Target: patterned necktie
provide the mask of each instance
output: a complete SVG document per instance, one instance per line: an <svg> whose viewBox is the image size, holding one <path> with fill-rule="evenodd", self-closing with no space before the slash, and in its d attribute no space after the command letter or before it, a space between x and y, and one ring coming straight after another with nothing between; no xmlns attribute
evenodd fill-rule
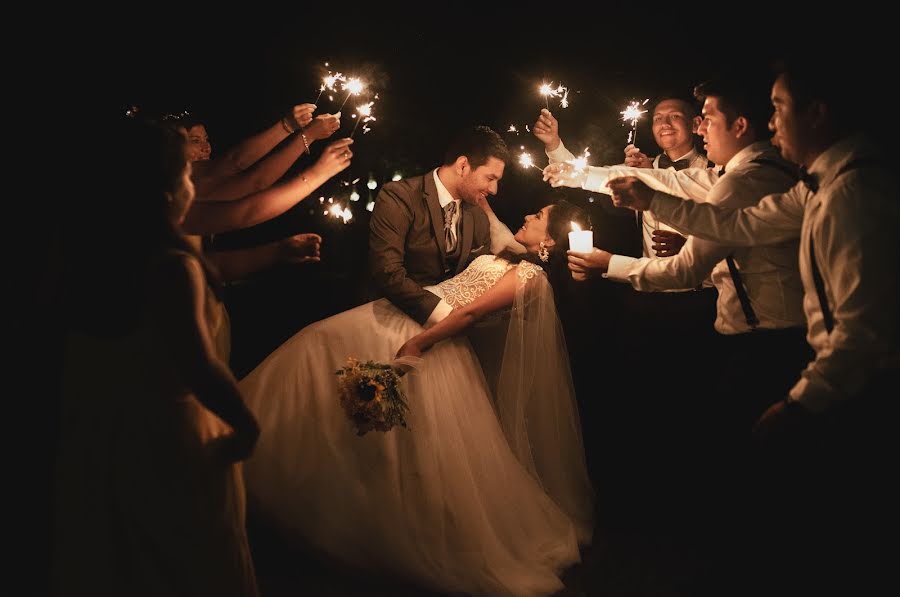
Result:
<svg viewBox="0 0 900 597"><path fill-rule="evenodd" d="M677 170L681 170L690 167L690 160L686 158L674 161L671 160L667 154L664 153L659 155L658 165L658 169L665 169L673 166Z"/></svg>
<svg viewBox="0 0 900 597"><path fill-rule="evenodd" d="M457 207L456 201L452 201L444 207L444 226L445 244L447 253L452 253L456 245L457 236L454 224L454 217L456 213Z"/></svg>

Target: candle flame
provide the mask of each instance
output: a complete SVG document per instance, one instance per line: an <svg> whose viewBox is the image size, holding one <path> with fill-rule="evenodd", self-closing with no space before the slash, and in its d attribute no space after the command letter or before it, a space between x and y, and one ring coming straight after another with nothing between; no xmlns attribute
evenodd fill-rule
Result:
<svg viewBox="0 0 900 597"><path fill-rule="evenodd" d="M582 229L579 224L573 221L572 220L571 224L572 231L578 232L583 230Z"/></svg>

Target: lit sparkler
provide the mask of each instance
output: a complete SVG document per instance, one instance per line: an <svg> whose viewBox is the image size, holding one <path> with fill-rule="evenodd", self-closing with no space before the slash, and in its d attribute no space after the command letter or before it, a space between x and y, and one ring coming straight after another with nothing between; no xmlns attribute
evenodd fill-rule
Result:
<svg viewBox="0 0 900 597"><path fill-rule="evenodd" d="M568 88L560 84L554 89L552 81L549 85L545 83L540 86L540 93L545 96L545 101L547 109L549 110L549 96L557 97L561 97L560 104L560 108L567 108L569 104L568 101Z"/></svg>
<svg viewBox="0 0 900 597"><path fill-rule="evenodd" d="M636 139L637 122L647 110L641 110L641 107L647 104L649 97L642 102L634 101L630 102L624 111L620 112L623 117L623 122L631 122L631 130L629 131L628 142L630 144L634 144Z"/></svg>
<svg viewBox="0 0 900 597"><path fill-rule="evenodd" d="M520 155L519 160L520 165L526 168L533 167L539 170L543 170L533 163L533 159L529 153L523 151Z"/></svg>
<svg viewBox="0 0 900 597"><path fill-rule="evenodd" d="M355 131L360 122L367 123L371 121L376 121L375 117L371 115L372 107L374 104L374 100L366 104L359 105L356 110L358 114L356 121L349 137L352 138ZM363 130L365 135L370 129L364 125Z"/></svg>
<svg viewBox="0 0 900 597"><path fill-rule="evenodd" d="M348 91L348 93L340 107L339 111L342 109L351 95L359 95L363 90L365 86L363 82L358 78L354 77L347 80L342 84L342 89Z"/></svg>
<svg viewBox="0 0 900 597"><path fill-rule="evenodd" d="M335 91L335 86L337 82L344 82L346 79L341 72L334 73L328 70L328 74L323 78L323 82L319 89L319 93L313 105L317 105L318 102L323 92L326 88L333 92Z"/></svg>

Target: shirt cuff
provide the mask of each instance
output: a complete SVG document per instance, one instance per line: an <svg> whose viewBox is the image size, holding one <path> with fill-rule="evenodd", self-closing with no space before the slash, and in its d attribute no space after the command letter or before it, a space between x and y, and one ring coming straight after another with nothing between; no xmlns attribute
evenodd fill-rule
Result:
<svg viewBox="0 0 900 597"><path fill-rule="evenodd" d="M551 163L563 162L567 160L572 159L572 155L561 140L559 146L553 151L545 151L545 152Z"/></svg>
<svg viewBox="0 0 900 597"><path fill-rule="evenodd" d="M804 375L789 392L789 400L798 402L813 412L820 413L828 409L834 401L832 396L822 388L816 388L817 384L813 383L806 377L804 372Z"/></svg>
<svg viewBox="0 0 900 597"><path fill-rule="evenodd" d="M610 171L608 167L588 167L588 172L584 182L582 185L582 189L595 192L599 192L611 195L611 191L607 185Z"/></svg>
<svg viewBox="0 0 900 597"><path fill-rule="evenodd" d="M612 255L608 266L607 277L618 281L627 282L629 281L628 274L628 270L633 263L637 261L637 259L632 257L620 255Z"/></svg>
<svg viewBox="0 0 900 597"><path fill-rule="evenodd" d="M452 308L445 300L441 299L426 321L423 327L427 329L444 319L452 310Z"/></svg>

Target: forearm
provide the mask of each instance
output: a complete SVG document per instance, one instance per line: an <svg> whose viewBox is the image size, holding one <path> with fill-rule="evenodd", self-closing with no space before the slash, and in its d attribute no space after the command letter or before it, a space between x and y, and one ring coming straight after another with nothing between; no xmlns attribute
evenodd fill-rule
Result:
<svg viewBox="0 0 900 597"><path fill-rule="evenodd" d="M803 219L804 199L791 190L786 193L766 196L755 205L739 209L682 199L659 191L654 194L649 209L659 220L671 225L684 233L708 240L735 246L748 246L774 244L798 238Z"/></svg>
<svg viewBox="0 0 900 597"><path fill-rule="evenodd" d="M291 134L285 127L282 119L263 131L246 139L238 144L226 153L223 159L237 171L242 171L253 165L279 143Z"/></svg>
<svg viewBox="0 0 900 597"><path fill-rule="evenodd" d="M550 149L545 147L545 152L549 160L550 164L565 162L575 159L575 156L568 150L560 139L559 143L556 148Z"/></svg>
<svg viewBox="0 0 900 597"><path fill-rule="evenodd" d="M706 168L690 168L677 171L673 169L640 168L617 165L608 167L608 179L629 176L636 177L652 189L683 198L704 202L711 188L717 181L719 176L714 170Z"/></svg>
<svg viewBox="0 0 900 597"><path fill-rule="evenodd" d="M695 288L710 275L716 265L734 250L730 247L691 237L679 253L668 258L644 258L636 260L625 269L623 277L638 291L659 291ZM610 267L611 277L615 277Z"/></svg>
<svg viewBox="0 0 900 597"><path fill-rule="evenodd" d="M184 230L189 234L214 234L252 226L276 217L306 198L328 179L327 174L314 165L292 180L277 185L239 200L222 202L196 202L192 204L183 224Z"/></svg>
<svg viewBox="0 0 900 597"><path fill-rule="evenodd" d="M210 251L205 256L215 267L221 279L226 282L242 279L250 275L273 266L277 263L280 248L278 242L274 242L249 248L220 251Z"/></svg>
<svg viewBox="0 0 900 597"><path fill-rule="evenodd" d="M422 352L426 351L439 341L452 337L464 331L480 319L480 317L476 311L466 308L452 310L450 314L435 325L414 337L410 342Z"/></svg>
<svg viewBox="0 0 900 597"><path fill-rule="evenodd" d="M237 172L224 180L220 180L213 184L197 185L197 201L227 201L239 199L268 188L279 180L302 154L306 151L306 147L301 136L296 133L285 145L277 151L268 155L253 167L246 171Z"/></svg>
<svg viewBox="0 0 900 597"><path fill-rule="evenodd" d="M405 269L402 264L386 265L377 259L372 262L371 270L374 283L379 292L418 323L424 325L441 299L436 295L426 290L416 282L408 277Z"/></svg>

